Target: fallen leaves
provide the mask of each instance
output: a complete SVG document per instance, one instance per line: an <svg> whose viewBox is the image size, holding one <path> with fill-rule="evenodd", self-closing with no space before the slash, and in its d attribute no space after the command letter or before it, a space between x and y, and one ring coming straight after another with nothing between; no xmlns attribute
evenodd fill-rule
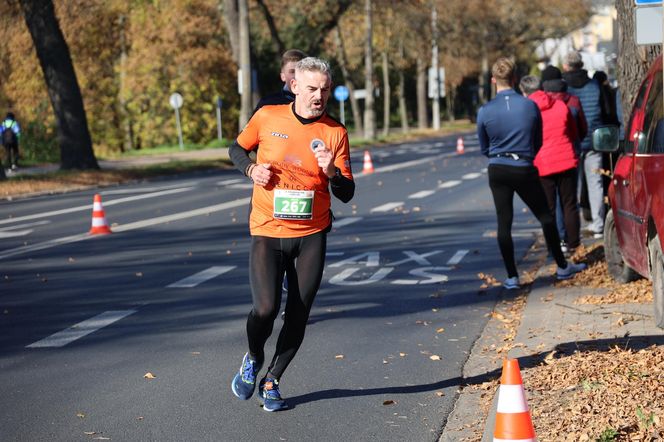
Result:
<svg viewBox="0 0 664 442"><path fill-rule="evenodd" d="M153 373L149 372L147 372L143 377L146 379L153 380L151 379L156 379L156 377Z"/></svg>
<svg viewBox="0 0 664 442"><path fill-rule="evenodd" d="M384 406L395 405L397 404L397 401L393 400L387 400L383 401L383 403Z"/></svg>
<svg viewBox="0 0 664 442"><path fill-rule="evenodd" d="M434 361L440 361L441 359L442 358L438 355L431 355L430 357L429 355L429 359L433 360Z"/></svg>

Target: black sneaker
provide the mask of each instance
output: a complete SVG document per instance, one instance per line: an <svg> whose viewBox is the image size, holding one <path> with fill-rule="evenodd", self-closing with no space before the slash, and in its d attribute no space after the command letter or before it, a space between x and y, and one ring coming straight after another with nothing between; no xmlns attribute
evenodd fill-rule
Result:
<svg viewBox="0 0 664 442"><path fill-rule="evenodd" d="M245 400L249 399L253 393L255 388L256 375L260 371L261 365L249 357L248 352L244 357L239 371L235 376L232 382L232 392L239 398Z"/></svg>
<svg viewBox="0 0 664 442"><path fill-rule="evenodd" d="M287 408L288 406L281 396L279 389L279 385L277 380L273 378L264 378L259 385L259 399L263 405L263 409L270 412L279 411Z"/></svg>

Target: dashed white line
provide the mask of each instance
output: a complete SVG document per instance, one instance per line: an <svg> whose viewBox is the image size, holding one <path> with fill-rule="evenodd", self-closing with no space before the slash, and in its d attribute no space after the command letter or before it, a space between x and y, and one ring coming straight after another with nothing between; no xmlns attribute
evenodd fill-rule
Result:
<svg viewBox="0 0 664 442"><path fill-rule="evenodd" d="M236 268L236 266L214 266L166 286L169 288L192 288L206 281L214 278L230 271Z"/></svg>
<svg viewBox="0 0 664 442"><path fill-rule="evenodd" d="M402 206L404 205L404 202L390 202L373 208L371 209L371 213L376 212L387 212Z"/></svg>
<svg viewBox="0 0 664 442"><path fill-rule="evenodd" d="M237 179L230 179L217 182L216 184L221 186L225 186L234 184L243 183L247 181L248 180L243 178L239 178Z"/></svg>
<svg viewBox="0 0 664 442"><path fill-rule="evenodd" d="M441 189L442 189L454 187L462 183L458 180L450 180L452 181L448 181L444 182L437 187Z"/></svg>
<svg viewBox="0 0 664 442"><path fill-rule="evenodd" d="M475 179L481 176L483 174L476 172L472 173L469 173L463 176L462 175L462 179L467 180Z"/></svg>
<svg viewBox="0 0 664 442"><path fill-rule="evenodd" d="M136 312L138 310L121 310L119 311L108 311L89 319L81 322L68 328L27 346L27 348L49 348L62 347L74 341L94 332Z"/></svg>
<svg viewBox="0 0 664 442"><path fill-rule="evenodd" d="M333 221L333 228L337 228L349 225L359 221L362 220L362 217L346 217L341 219Z"/></svg>
<svg viewBox="0 0 664 442"><path fill-rule="evenodd" d="M236 189L252 189L253 187L253 183L240 183L236 184L232 184L228 186L229 188Z"/></svg>
<svg viewBox="0 0 664 442"><path fill-rule="evenodd" d="M424 190L419 192L409 195L408 199L419 199L427 197L435 193L435 190Z"/></svg>
<svg viewBox="0 0 664 442"><path fill-rule="evenodd" d="M447 264L448 266L452 266L457 264L461 262L461 261L469 251L470 250L458 250L453 257L448 260Z"/></svg>

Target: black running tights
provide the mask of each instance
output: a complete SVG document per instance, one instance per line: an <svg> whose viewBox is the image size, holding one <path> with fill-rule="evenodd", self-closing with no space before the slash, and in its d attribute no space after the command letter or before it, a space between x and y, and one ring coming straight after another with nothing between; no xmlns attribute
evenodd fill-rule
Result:
<svg viewBox="0 0 664 442"><path fill-rule="evenodd" d="M283 275L285 271L288 279L288 294L286 303L284 323L278 338L275 354L267 371L277 379L280 378L295 355L303 340L310 310L321 282L324 267L327 232L320 232L308 236L297 238L277 238L253 236L250 257L250 279L253 303L253 307L247 319L247 331L250 355L262 364L264 360L264 346L273 329L274 322L278 315L281 303Z"/></svg>
<svg viewBox="0 0 664 442"><path fill-rule="evenodd" d="M493 197L497 216L497 236L499 248L504 262L508 277L518 276L514 253L514 247L511 232L513 217L513 197L515 193L521 198L541 224L547 245L558 266L563 268L567 267L566 260L560 247L560 240L556 226L555 219L549 209L546 196L543 190L536 167L524 167L490 164L488 168L489 183Z"/></svg>

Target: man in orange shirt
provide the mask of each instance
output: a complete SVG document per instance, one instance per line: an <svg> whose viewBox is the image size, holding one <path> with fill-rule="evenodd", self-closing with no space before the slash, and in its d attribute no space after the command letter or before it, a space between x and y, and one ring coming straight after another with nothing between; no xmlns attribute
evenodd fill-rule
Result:
<svg viewBox="0 0 664 442"><path fill-rule="evenodd" d="M293 104L265 106L256 112L228 152L236 167L254 181L249 223L252 239L249 264L253 306L247 320L248 350L232 383L232 389L237 398L248 399L253 394L257 375L264 363L264 346L271 333L281 302L281 280L285 270L288 276L289 294L286 304L284 324L278 338L275 354L259 386L259 395L265 411L277 411L288 407L280 394L279 381L302 343L309 313L322 278L326 247L326 238L332 223L330 190L340 201L347 202L353 197L355 186L351 170L348 137L344 126L329 116L325 111L331 88L332 79L329 65L324 60L308 57L297 63L295 75L291 88L296 97ZM248 155L259 146L255 164Z"/></svg>

